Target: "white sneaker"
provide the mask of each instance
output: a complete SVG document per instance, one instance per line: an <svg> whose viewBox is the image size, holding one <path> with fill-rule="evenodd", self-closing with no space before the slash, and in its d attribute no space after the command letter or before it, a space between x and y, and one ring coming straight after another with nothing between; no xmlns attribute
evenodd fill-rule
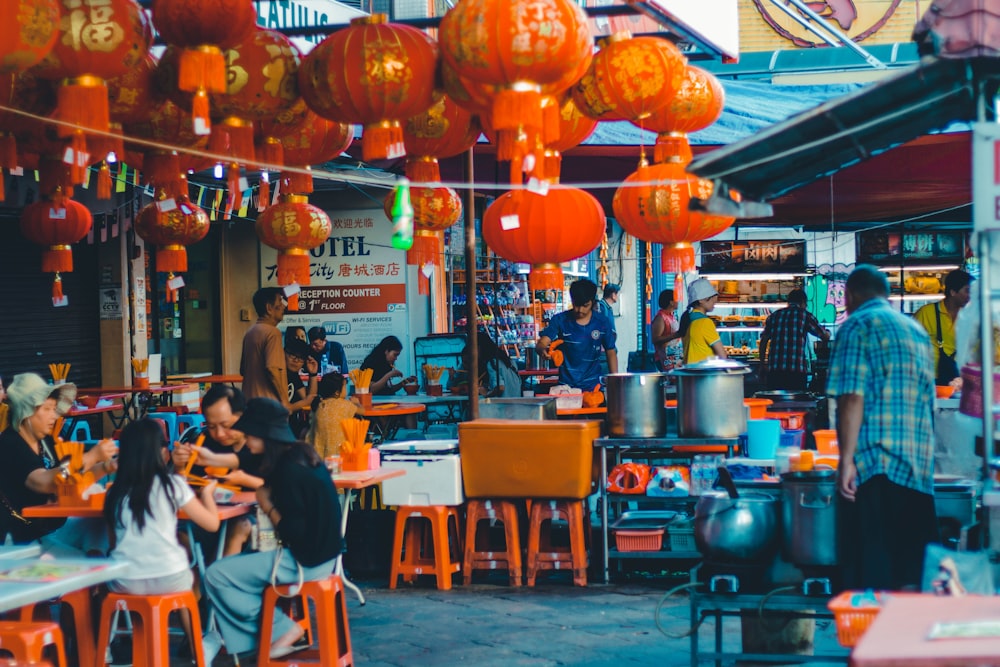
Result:
<svg viewBox="0 0 1000 667"><path fill-rule="evenodd" d="M204 663L207 667L211 667L213 661L220 651L223 645L223 640L218 631L209 631L204 634L202 639L204 658Z"/></svg>

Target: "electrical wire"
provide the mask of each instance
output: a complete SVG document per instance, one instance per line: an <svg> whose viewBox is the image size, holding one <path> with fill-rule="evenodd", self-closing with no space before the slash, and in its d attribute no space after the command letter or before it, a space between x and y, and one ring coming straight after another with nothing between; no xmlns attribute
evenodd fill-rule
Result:
<svg viewBox="0 0 1000 667"><path fill-rule="evenodd" d="M668 631L661 625L661 610L668 599L676 593L703 585L701 582L690 582L674 587L666 592L657 603L654 613L654 622L658 630L666 637L672 639L682 639L690 636L699 629L706 617L701 618L684 633L676 634Z"/></svg>

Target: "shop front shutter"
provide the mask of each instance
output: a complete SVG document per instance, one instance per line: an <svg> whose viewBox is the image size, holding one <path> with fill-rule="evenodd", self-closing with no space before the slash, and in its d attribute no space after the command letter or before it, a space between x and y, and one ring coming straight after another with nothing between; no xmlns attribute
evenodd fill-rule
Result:
<svg viewBox="0 0 1000 667"><path fill-rule="evenodd" d="M101 352L99 342L99 310L97 246L82 242L73 246L74 272L62 275L63 289L69 300L67 307L53 307L51 298L52 274L41 273L41 248L21 237L14 219L0 220L0 301L3 305L0 329L0 374L7 383L16 373L35 372L50 380L49 363L71 363L68 380L80 386L101 386Z"/></svg>

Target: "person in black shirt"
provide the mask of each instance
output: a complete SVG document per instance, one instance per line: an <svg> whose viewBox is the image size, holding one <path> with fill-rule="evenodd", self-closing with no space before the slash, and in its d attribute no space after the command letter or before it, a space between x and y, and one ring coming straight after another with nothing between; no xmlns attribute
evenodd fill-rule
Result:
<svg viewBox="0 0 1000 667"><path fill-rule="evenodd" d="M412 376L396 384L391 383L394 378L403 376L402 372L395 368L395 363L402 350L402 344L396 336L388 336L383 338L362 363L361 369L372 369L372 380L370 386L370 393L374 395L394 395L406 383L416 381L416 377Z"/></svg>
<svg viewBox="0 0 1000 667"><path fill-rule="evenodd" d="M255 651L260 631L261 600L268 585L320 580L331 574L342 547L340 503L330 475L312 447L295 439L288 425L288 411L273 399L257 398L249 401L245 412L233 428L246 434L248 448L264 457L262 469L266 483L256 491L259 508L272 522L282 543L277 550L243 554L219 560L208 569L205 582L209 598L216 612L221 637L229 655ZM277 658L295 651L294 644L304 635L304 629L281 612L276 612L272 636L279 638L271 645L271 658ZM208 632L204 639L206 664L210 664L220 646L220 636Z"/></svg>

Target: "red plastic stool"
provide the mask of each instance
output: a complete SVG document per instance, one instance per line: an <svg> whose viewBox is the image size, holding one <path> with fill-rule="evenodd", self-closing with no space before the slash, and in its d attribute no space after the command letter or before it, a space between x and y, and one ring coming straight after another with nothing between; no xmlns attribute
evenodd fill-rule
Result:
<svg viewBox="0 0 1000 667"><path fill-rule="evenodd" d="M62 630L57 623L43 622L1 621L0 626L0 649L11 653L16 661L31 663L41 662L44 658L44 649L49 646L54 646L59 667L68 667L64 649Z"/></svg>
<svg viewBox="0 0 1000 667"><path fill-rule="evenodd" d="M258 667L273 667L283 665L318 665L322 667L350 667L354 665L351 643L346 602L342 580L337 574L325 579L305 582L296 594L291 585L270 586L264 591L261 635L257 663ZM275 660L270 658L274 613L281 598L297 598L302 599L302 612L307 618L309 614L308 600L312 600L315 610L315 636L311 638L314 647Z"/></svg>
<svg viewBox="0 0 1000 667"><path fill-rule="evenodd" d="M452 586L452 574L461 570L461 547L458 511L454 506L399 506L396 515L389 588L395 588L398 576L402 575L407 583L414 581L417 575L426 574L436 575L437 589L450 590Z"/></svg>
<svg viewBox="0 0 1000 667"><path fill-rule="evenodd" d="M513 502L504 500L468 500L466 506L466 530L463 579L465 585L470 585L473 570L494 570L507 568L509 574L510 586L521 586L521 569L522 565L520 531L517 506ZM505 539L504 551L495 551L490 547L488 531L479 532L479 524L483 521L497 521L503 524Z"/></svg>
<svg viewBox="0 0 1000 667"><path fill-rule="evenodd" d="M83 666L93 665L95 660L95 643L93 633L93 624L92 599L90 589L82 589L64 595L57 599L41 603L24 606L19 610L20 622L30 622L36 620L52 620L50 611L52 606L56 604L65 604L71 609L72 613L76 652L78 665ZM36 619L39 609L47 614L44 619Z"/></svg>
<svg viewBox="0 0 1000 667"><path fill-rule="evenodd" d="M102 606L95 665L104 665L111 634L111 620L117 610L139 616L133 623L133 648L132 667L157 667L169 665L169 630L168 623L170 611L188 610L191 618L191 645L197 667L206 667L201 637L202 633L197 599L191 590L177 593L154 595L133 595L110 593L105 599Z"/></svg>
<svg viewBox="0 0 1000 667"><path fill-rule="evenodd" d="M527 555L526 578L527 586L534 586L537 573L541 570L564 569L572 569L574 585L587 586L587 549L585 537L583 501L574 500L541 500L535 499L531 507ZM552 521L560 516L568 522L570 538L570 548L554 547L550 541Z"/></svg>

